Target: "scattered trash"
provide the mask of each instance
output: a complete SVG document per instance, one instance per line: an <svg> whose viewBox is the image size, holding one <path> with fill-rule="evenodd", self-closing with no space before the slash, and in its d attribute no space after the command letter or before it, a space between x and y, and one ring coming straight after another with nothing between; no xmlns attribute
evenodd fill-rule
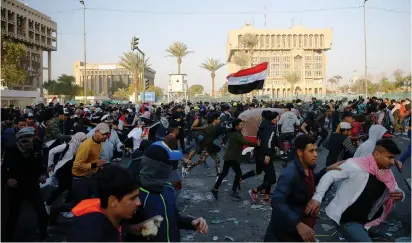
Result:
<svg viewBox="0 0 412 243"><path fill-rule="evenodd" d="M341 237L339 237L340 242L341 241L345 240L345 238Z"/></svg>
<svg viewBox="0 0 412 243"><path fill-rule="evenodd" d="M188 235L182 239L185 241L193 241L194 239L193 235Z"/></svg>
<svg viewBox="0 0 412 243"><path fill-rule="evenodd" d="M234 221L233 221L235 225L238 225L239 223L240 222L236 220Z"/></svg>
<svg viewBox="0 0 412 243"><path fill-rule="evenodd" d="M411 242L411 237L398 237L400 238L396 238L395 241L396 242Z"/></svg>
<svg viewBox="0 0 412 243"><path fill-rule="evenodd" d="M182 211L182 213L184 213L187 207L186 205Z"/></svg>
<svg viewBox="0 0 412 243"><path fill-rule="evenodd" d="M230 236L225 236L225 239L227 239L233 242L236 240L232 237Z"/></svg>
<svg viewBox="0 0 412 243"><path fill-rule="evenodd" d="M210 221L212 222L210 223L215 224L219 224L225 222L219 219L214 219Z"/></svg>
<svg viewBox="0 0 412 243"><path fill-rule="evenodd" d="M326 224L321 224L321 226L325 232L327 232L334 228L334 226Z"/></svg>
<svg viewBox="0 0 412 243"><path fill-rule="evenodd" d="M263 208L264 205L254 204L250 207L253 209L258 209Z"/></svg>
<svg viewBox="0 0 412 243"><path fill-rule="evenodd" d="M218 236L213 236L213 241L217 241L218 240Z"/></svg>
<svg viewBox="0 0 412 243"><path fill-rule="evenodd" d="M233 221L237 221L237 218L228 218L227 217L226 222Z"/></svg>
<svg viewBox="0 0 412 243"><path fill-rule="evenodd" d="M211 210L213 211L209 211L209 213L220 213L220 210Z"/></svg>
<svg viewBox="0 0 412 243"><path fill-rule="evenodd" d="M246 220L243 222L248 223L249 223L249 220Z"/></svg>
<svg viewBox="0 0 412 243"><path fill-rule="evenodd" d="M395 221L397 222L392 222L387 225L389 225L388 232L395 232L399 230L402 226L402 225L401 221Z"/></svg>
<svg viewBox="0 0 412 243"><path fill-rule="evenodd" d="M225 179L225 180L222 181L222 183L229 181Z"/></svg>
<svg viewBox="0 0 412 243"><path fill-rule="evenodd" d="M385 233L385 235L390 237L394 234L389 233Z"/></svg>

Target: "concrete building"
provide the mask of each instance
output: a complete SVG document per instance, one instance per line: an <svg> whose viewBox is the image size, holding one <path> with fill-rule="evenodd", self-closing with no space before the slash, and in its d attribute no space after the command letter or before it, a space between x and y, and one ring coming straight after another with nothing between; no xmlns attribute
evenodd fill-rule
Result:
<svg viewBox="0 0 412 243"><path fill-rule="evenodd" d="M293 97L312 96L321 96L326 94L326 90L325 86L327 58L326 51L331 49L332 41L332 29L309 29L299 26L295 26L289 29L282 30L260 29L256 29L247 24L241 30L230 30L227 45L228 68L230 73L236 72L242 68L234 63L234 56L239 52L247 52L247 49L241 43L242 36L249 33L257 36L259 43L254 49L253 65L265 62L269 62L267 78L262 93L271 95L272 99L281 99ZM299 73L300 81L294 85L294 90L291 90L291 86L284 77L292 72Z"/></svg>
<svg viewBox="0 0 412 243"><path fill-rule="evenodd" d="M86 72L87 70L87 89L93 92L93 94L100 95L102 94L111 96L113 92L112 92L111 88L113 82L118 81L122 82L127 85L130 85L133 81L132 74L122 67L115 63L107 64L91 64L87 63ZM76 61L73 66L73 75L75 78L77 84L83 87L84 75L84 62ZM156 72L150 68L145 69L144 79L149 81L149 85L154 85L154 81Z"/></svg>
<svg viewBox="0 0 412 243"><path fill-rule="evenodd" d="M21 60L23 66L30 76L21 88L25 90L35 90L39 87L41 94L43 90L43 69L47 69L43 67L43 53L47 51L48 65L48 76L47 80L51 80L51 52L57 50L57 24L51 18L28 6L15 0L1 0L1 37L2 41L7 40L18 43L24 44L27 50L26 57ZM17 87L8 87L12 89Z"/></svg>

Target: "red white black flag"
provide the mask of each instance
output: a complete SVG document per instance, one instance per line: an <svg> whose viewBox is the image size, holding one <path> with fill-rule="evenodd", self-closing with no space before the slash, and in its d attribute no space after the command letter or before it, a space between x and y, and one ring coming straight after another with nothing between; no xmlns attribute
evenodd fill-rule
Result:
<svg viewBox="0 0 412 243"><path fill-rule="evenodd" d="M268 62L264 62L253 67L241 70L228 76L227 75L228 85L228 91L233 94L245 94L257 89L262 89L267 75L267 70Z"/></svg>

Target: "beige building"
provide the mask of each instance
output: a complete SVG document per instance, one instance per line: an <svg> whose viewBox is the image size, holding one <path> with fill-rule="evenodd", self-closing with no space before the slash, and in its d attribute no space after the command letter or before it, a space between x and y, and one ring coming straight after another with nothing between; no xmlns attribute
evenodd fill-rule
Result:
<svg viewBox="0 0 412 243"><path fill-rule="evenodd" d="M241 68L233 62L233 57L238 52L247 50L240 42L243 35L249 33L257 36L259 41L254 50L253 65L265 62L269 62L267 78L264 85L263 94L269 94L274 99L280 99L294 97L325 95L326 91L325 85L327 60L326 51L331 49L332 41L332 29L307 29L300 26L295 26L289 29L282 30L260 29L256 29L249 25L245 25L241 30L231 30L228 37L227 48L228 65L230 73L236 72ZM295 86L292 92L291 85L286 81L285 76L292 72L296 72L300 75L300 80Z"/></svg>
<svg viewBox="0 0 412 243"><path fill-rule="evenodd" d="M124 68L115 63L107 64L90 64L88 63L86 67L87 75L87 89L91 91L96 95L107 95L111 96L113 93L112 87L112 83L118 81L122 82L127 85L129 85L133 82L131 73L130 73ZM83 87L84 75L84 62L76 61L73 66L73 75L75 78L77 84ZM154 81L156 72L150 68L145 69L144 78L145 80L149 80L149 85L154 85Z"/></svg>
<svg viewBox="0 0 412 243"><path fill-rule="evenodd" d="M1 39L24 44L27 51L26 57L21 60L23 66L30 76L24 84L24 90L34 90L39 88L42 93L43 81L43 69L49 69L48 70L48 80L51 80L51 52L57 50L57 24L51 18L28 6L15 0L1 0ZM48 64L48 68L43 67L43 51L47 51ZM16 87L8 87L11 88L18 88Z"/></svg>

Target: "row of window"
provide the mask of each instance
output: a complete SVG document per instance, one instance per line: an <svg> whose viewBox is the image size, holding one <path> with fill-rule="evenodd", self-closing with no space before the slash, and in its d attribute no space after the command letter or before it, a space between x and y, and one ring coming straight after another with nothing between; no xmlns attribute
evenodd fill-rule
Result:
<svg viewBox="0 0 412 243"><path fill-rule="evenodd" d="M286 76L291 72L287 71L277 70L273 70L269 72L269 77L284 77ZM307 70L306 69L304 77L305 76L308 77L314 76L318 77L322 76L322 70L316 70L312 72L313 71Z"/></svg>
<svg viewBox="0 0 412 243"><path fill-rule="evenodd" d="M298 34L290 35L292 34L287 35L283 34L284 35L272 35L266 34L268 35L256 35L259 41L258 46L262 48L274 47L281 48L310 48L316 47L314 48L324 47L324 34L317 35L319 34L311 35L313 34L307 35L308 34L302 35L303 34L296 35ZM238 41L240 47L241 45L242 35L238 35Z"/></svg>

